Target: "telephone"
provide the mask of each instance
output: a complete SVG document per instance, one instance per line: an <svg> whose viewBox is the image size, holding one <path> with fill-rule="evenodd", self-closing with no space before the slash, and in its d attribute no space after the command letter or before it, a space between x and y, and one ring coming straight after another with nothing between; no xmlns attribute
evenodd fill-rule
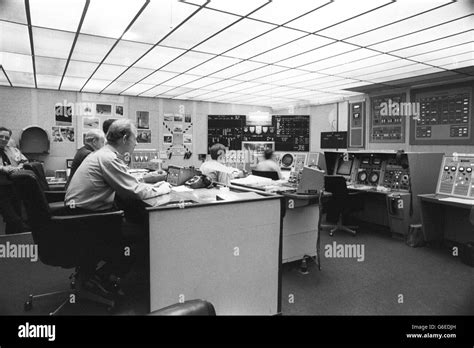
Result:
<svg viewBox="0 0 474 348"><path fill-rule="evenodd" d="M212 179L209 177L205 175L197 175L185 182L185 185L188 186L193 189L206 188L210 188L213 184Z"/></svg>

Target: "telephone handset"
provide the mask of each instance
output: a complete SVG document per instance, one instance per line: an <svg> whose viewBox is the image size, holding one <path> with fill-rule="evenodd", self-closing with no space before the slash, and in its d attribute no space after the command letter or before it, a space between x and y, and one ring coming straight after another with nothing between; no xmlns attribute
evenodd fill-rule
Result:
<svg viewBox="0 0 474 348"><path fill-rule="evenodd" d="M193 189L205 188L209 188L213 184L212 180L208 176L201 174L202 175L197 175L185 182L185 185L188 186Z"/></svg>

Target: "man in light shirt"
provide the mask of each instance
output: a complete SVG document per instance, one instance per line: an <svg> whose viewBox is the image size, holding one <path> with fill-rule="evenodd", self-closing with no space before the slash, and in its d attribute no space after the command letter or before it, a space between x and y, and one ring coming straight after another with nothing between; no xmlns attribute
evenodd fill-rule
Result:
<svg viewBox="0 0 474 348"><path fill-rule="evenodd" d="M88 156L77 170L68 187L64 203L71 208L92 211L106 211L113 208L116 193L122 201L143 200L161 195L168 194L171 190L171 186L167 183L162 181L153 185L140 182L128 172L127 163L137 143L136 140L137 130L128 118L114 121L107 132L107 145Z"/></svg>
<svg viewBox="0 0 474 348"><path fill-rule="evenodd" d="M200 170L203 174L208 176L215 182L226 184L228 184L229 179L237 176L241 173L238 169L226 166L222 163L225 159L226 149L224 145L218 143L213 145L210 149L210 155L211 159L205 162L201 165Z"/></svg>
<svg viewBox="0 0 474 348"><path fill-rule="evenodd" d="M259 171L268 172L277 172L279 180L280 179L282 179L282 176L280 168L275 160L274 151L270 149L266 149L264 153L264 156L265 160L258 163L258 164L255 169L255 170Z"/></svg>

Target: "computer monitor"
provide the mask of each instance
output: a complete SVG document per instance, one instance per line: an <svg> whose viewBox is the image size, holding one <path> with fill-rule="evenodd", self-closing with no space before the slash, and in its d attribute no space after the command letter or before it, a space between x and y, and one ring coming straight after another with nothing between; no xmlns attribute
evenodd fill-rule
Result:
<svg viewBox="0 0 474 348"><path fill-rule="evenodd" d="M348 161L345 161L341 158L340 158L338 163L338 167L336 173L336 175L349 176L351 175L351 172L353 163L353 159L349 159Z"/></svg>
<svg viewBox="0 0 474 348"><path fill-rule="evenodd" d="M324 185L324 180L325 172L317 168L313 167L304 166L302 172L301 180L298 185L297 192L299 194L317 194L323 189Z"/></svg>

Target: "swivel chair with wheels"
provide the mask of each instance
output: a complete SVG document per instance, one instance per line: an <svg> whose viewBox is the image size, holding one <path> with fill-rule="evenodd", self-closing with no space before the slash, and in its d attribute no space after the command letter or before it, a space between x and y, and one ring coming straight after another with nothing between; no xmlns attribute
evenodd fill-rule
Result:
<svg viewBox="0 0 474 348"><path fill-rule="evenodd" d="M274 171L262 171L252 170L252 175L269 178L273 180L278 180L279 178L278 173Z"/></svg>
<svg viewBox="0 0 474 348"><path fill-rule="evenodd" d="M321 228L327 228L331 229L329 233L331 237L338 230L348 232L356 235L357 226L347 226L343 224L343 220L350 213L359 209L361 205L361 203L357 196L359 195L358 191L353 193L348 191L346 181L343 176L331 175L327 175L324 179L325 184L324 188L325 192L331 193L331 195L323 199L322 206L326 213L326 222L332 222L332 224L322 224Z"/></svg>
<svg viewBox="0 0 474 348"><path fill-rule="evenodd" d="M94 270L101 260L107 261L117 257L117 253L121 250L121 227L124 211L76 215L72 215L64 206L62 211L56 210L53 214L38 181L36 175L29 171L19 171L11 174L11 180L24 204L30 226L31 226L33 239L38 248L39 258L42 264L76 270L71 276L71 290L61 291L38 295L30 295L28 300L25 304L25 310L31 310L34 299L61 294L66 294L65 299L57 309L50 313L52 315L57 314L67 303L70 299L70 295L74 293L78 300L87 299L97 303L106 305L108 309L114 309L115 300L87 290L81 286L77 288L75 282L76 278L80 277L88 270Z"/></svg>
<svg viewBox="0 0 474 348"><path fill-rule="evenodd" d="M216 314L214 307L210 302L203 300L192 300L181 303L177 303L150 313L150 315L155 316L215 316Z"/></svg>

